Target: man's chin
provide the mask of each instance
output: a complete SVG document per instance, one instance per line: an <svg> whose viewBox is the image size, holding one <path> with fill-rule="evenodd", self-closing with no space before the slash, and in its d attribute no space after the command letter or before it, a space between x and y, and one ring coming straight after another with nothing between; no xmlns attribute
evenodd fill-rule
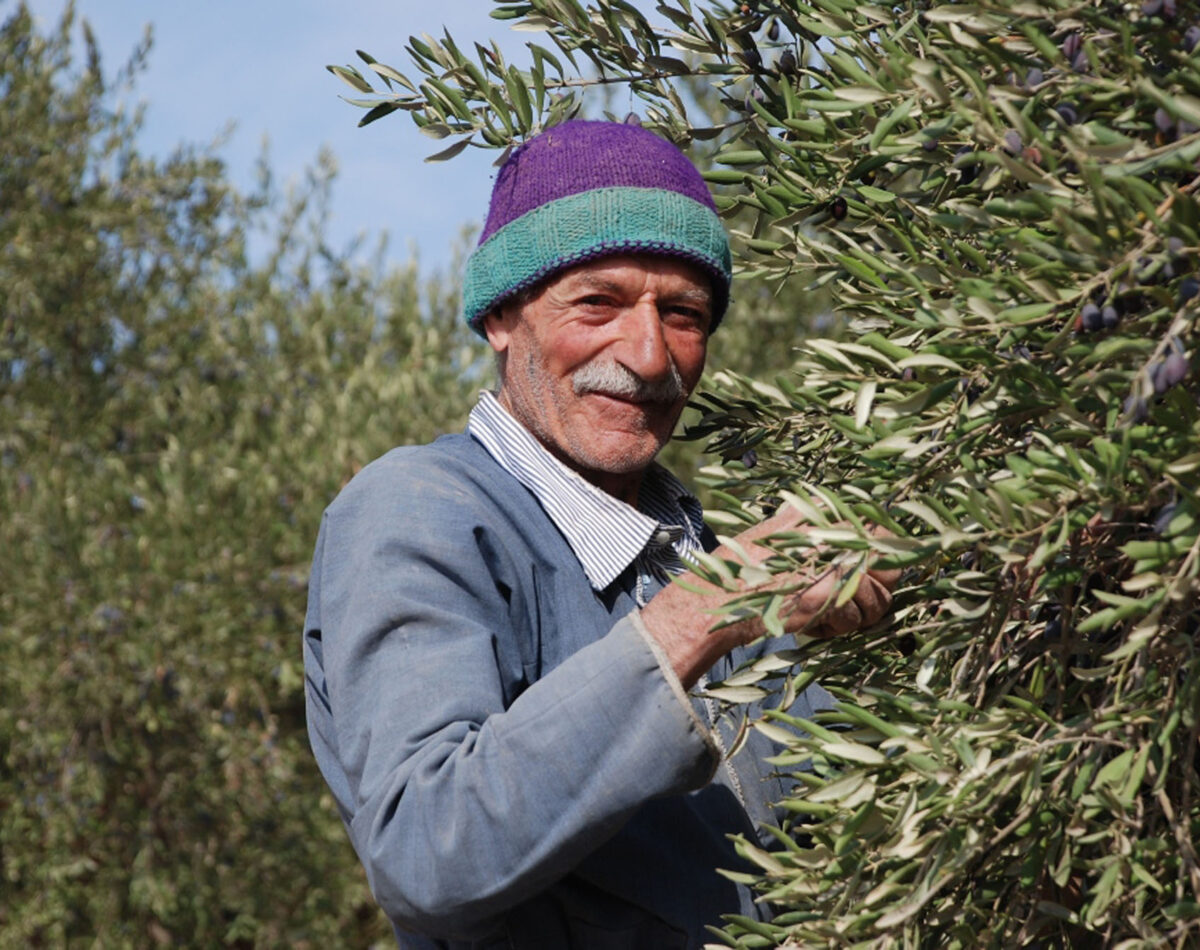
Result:
<svg viewBox="0 0 1200 950"><path fill-rule="evenodd" d="M576 462L582 467L593 473L617 476L637 474L644 471L650 466L665 444L655 439L636 446L615 446L606 449L590 446L588 451L576 454Z"/></svg>

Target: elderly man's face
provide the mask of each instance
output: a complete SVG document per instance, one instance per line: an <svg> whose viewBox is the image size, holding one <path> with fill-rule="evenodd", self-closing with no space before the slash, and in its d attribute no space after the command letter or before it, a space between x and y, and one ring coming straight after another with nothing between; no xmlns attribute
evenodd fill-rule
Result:
<svg viewBox="0 0 1200 950"><path fill-rule="evenodd" d="M505 362L500 402L556 456L602 488L622 498L635 491L643 472L669 438L688 397L702 374L713 304L710 280L700 268L677 259L647 255L623 255L581 264L550 279L527 302L507 304L485 319L489 341Z"/></svg>

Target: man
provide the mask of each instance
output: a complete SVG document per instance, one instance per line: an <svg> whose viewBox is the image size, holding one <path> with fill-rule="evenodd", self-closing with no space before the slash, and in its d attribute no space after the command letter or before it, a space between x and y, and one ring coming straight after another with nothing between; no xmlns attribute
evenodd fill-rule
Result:
<svg viewBox="0 0 1200 950"><path fill-rule="evenodd" d="M709 632L725 592L699 594L667 582L693 553L715 545L695 499L655 462L703 369L709 337L729 301L730 259L726 236L702 178L678 149L638 126L576 121L549 129L514 152L497 176L486 224L463 283L465 316L497 352L500 392L483 394L464 434L394 451L361 471L326 512L315 552L305 639L309 726L313 747L370 881L404 948L688 948L700 946L724 913L766 916L747 888L716 872L741 866L728 835L754 835L786 790L764 759L778 750L756 731L731 759L729 726L689 692L706 674L719 679L742 661L761 628L750 621ZM874 622L887 612L894 575L865 575L856 598L839 611L827 611L834 578L808 579L789 604L791 629L835 634ZM786 513L739 537L752 559L767 555L753 540L798 524ZM793 710L808 716L829 697L813 687Z"/></svg>

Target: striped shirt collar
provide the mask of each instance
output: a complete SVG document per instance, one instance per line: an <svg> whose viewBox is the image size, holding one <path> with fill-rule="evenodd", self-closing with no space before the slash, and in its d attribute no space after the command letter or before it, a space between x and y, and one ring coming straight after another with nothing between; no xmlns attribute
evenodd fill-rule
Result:
<svg viewBox="0 0 1200 950"><path fill-rule="evenodd" d="M594 590L604 590L644 552L661 567L668 561L677 564L701 549L702 509L698 500L666 469L655 463L648 469L639 490L637 509L593 485L546 450L534 436L505 410L491 392L483 391L469 418L468 430L500 465L532 493L573 550Z"/></svg>

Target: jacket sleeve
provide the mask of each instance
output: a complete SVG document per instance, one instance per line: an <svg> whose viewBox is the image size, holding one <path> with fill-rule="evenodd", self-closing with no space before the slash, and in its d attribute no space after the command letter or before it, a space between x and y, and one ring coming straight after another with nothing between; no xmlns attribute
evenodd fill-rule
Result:
<svg viewBox="0 0 1200 950"><path fill-rule="evenodd" d="M621 619L606 636L576 652L506 704L496 645L510 626L503 549L481 543L475 500L448 481L377 463L360 474L327 511L320 531L310 585L305 651L309 729L318 761L339 804L376 899L398 927L444 938L473 939L493 930L506 910L544 889L612 835L640 804L651 798L697 788L709 781L720 757L674 677L664 672L637 613Z"/></svg>

